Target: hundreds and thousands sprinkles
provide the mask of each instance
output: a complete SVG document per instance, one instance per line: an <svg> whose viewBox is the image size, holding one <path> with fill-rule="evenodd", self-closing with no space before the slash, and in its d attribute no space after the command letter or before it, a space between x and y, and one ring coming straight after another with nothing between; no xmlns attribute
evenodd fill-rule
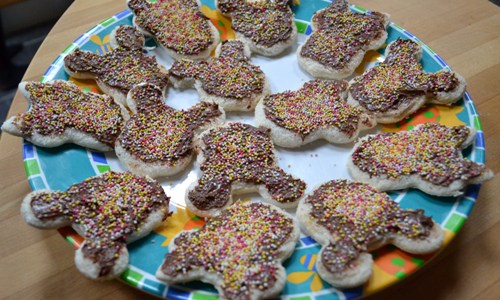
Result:
<svg viewBox="0 0 500 300"><path fill-rule="evenodd" d="M70 82L60 81L56 81L48 83L28 82L23 85L28 94L31 105L30 110L16 116L16 123L20 124L20 129L23 135L28 137L35 133L43 135L62 135L66 129L72 128L89 134L110 147L114 147L114 143L122 128L124 120L121 114L121 109L110 97L92 93L86 93L82 91L75 85Z"/></svg>
<svg viewBox="0 0 500 300"><path fill-rule="evenodd" d="M152 3L146 0L129 0L128 5L135 15L134 21L139 27L153 35L158 42L165 47L183 55L195 55L206 50L214 43L211 29L209 26L209 21L200 11L196 0L159 0Z"/></svg>
<svg viewBox="0 0 500 300"><path fill-rule="evenodd" d="M131 116L124 126L123 130L118 140L122 147L139 160L146 162L153 162L157 161L168 162L175 166L176 161L192 154L192 139L197 128L211 122L220 117L222 113L219 109L217 104L205 102L199 103L187 110L176 110L163 103L163 98L162 91L158 88L152 85L142 85L134 88L129 95L137 105L137 113Z"/></svg>
<svg viewBox="0 0 500 300"><path fill-rule="evenodd" d="M35 216L42 221L60 217L68 218L70 222L82 229L85 242L83 250L84 255L92 260L105 265L101 272L110 272L110 268L127 241L128 236L138 231L150 214L158 209L163 209L166 217L169 199L164 193L163 189L157 182L145 177L139 177L127 172L125 173L108 172L99 176L91 177L80 183L72 186L63 192L52 192L36 194L31 201L31 208ZM100 274L104 276L108 274Z"/></svg>
<svg viewBox="0 0 500 300"><path fill-rule="evenodd" d="M201 61L197 62L189 60L183 60L175 62L169 71L172 77L176 77L182 79L188 79L193 78L201 82L201 87L206 93L220 97L229 98L239 100L249 98L254 94L263 92L265 81L265 75L260 67L250 64L244 54L243 45L240 41L230 41L222 43L221 52L218 57L205 61Z"/></svg>
<svg viewBox="0 0 500 300"><path fill-rule="evenodd" d="M372 68L362 75L354 78L353 82L350 87L350 91L356 101L368 111L377 112L382 112L392 109L396 109L406 101L406 102L426 94L434 95L438 92L446 92L450 91L456 87L458 82L453 72L447 71L441 71L434 73L425 73L419 61L421 54L420 46L415 41L398 39L390 44L388 48L388 53L385 61Z"/></svg>
<svg viewBox="0 0 500 300"><path fill-rule="evenodd" d="M342 0L337 0L324 10L314 15L313 20L316 28L307 40L301 50L300 54L305 57L312 59L322 64L335 69L341 69L350 63L352 57L356 55L361 51L365 51L371 41L380 37L385 31L385 16L379 13L363 14L351 12L346 1Z"/></svg>
<svg viewBox="0 0 500 300"><path fill-rule="evenodd" d="M274 290L274 295L284 286L284 270L280 263L285 258L293 251L293 246L298 238L298 228L290 216L273 207L260 203L237 204L225 210L218 216L207 220L203 228L198 231L184 232L177 236L170 245L171 251L166 255L165 260L158 272L158 277L169 282L182 282L196 279L189 274L206 274L206 278L217 287L223 298L228 299L255 299L256 294L266 295L266 290ZM286 244L290 245L284 251L282 247Z"/></svg>
<svg viewBox="0 0 500 300"><path fill-rule="evenodd" d="M189 199L195 207L201 210L224 207L230 200L232 183L239 183L252 185L263 185L275 203L279 205L297 201L303 195L305 188L305 183L284 172L277 164L274 152L274 146L268 135L267 131L260 130L250 125L241 123L229 123L210 130L202 136L203 143L202 152L204 159L200 167L202 174L198 181L198 185L188 193Z"/></svg>
<svg viewBox="0 0 500 300"><path fill-rule="evenodd" d="M82 51L78 49L64 58L65 67L77 77L81 77L88 73L93 75L98 83L103 83L108 86L115 88L125 94L133 87L138 84L146 82L154 84L162 88L166 86L168 82L168 75L162 72L156 58L152 56L145 55L142 49L145 40L142 34L137 30L130 26L123 25L118 27L115 33L115 39L118 46L108 53L102 56L86 51Z"/></svg>
<svg viewBox="0 0 500 300"><path fill-rule="evenodd" d="M333 127L350 136L357 132L360 121L369 122L361 109L351 106L345 102L347 86L347 82L343 81L325 80L315 80L305 83L303 87L296 91L288 91L281 93L266 96L263 101L266 117L278 125L299 134L303 138L313 132L323 128L329 128Z"/></svg>
<svg viewBox="0 0 500 300"><path fill-rule="evenodd" d="M358 257L361 252L367 252L370 245L379 243L385 235L392 234L403 235L407 238L421 240L427 237L434 224L431 218L424 216L422 210L403 210L386 194L378 191L368 185L356 182L350 182L346 180L329 181L316 189L305 199L305 203L311 207L308 218L328 231L331 236L328 245L324 245L321 259L326 268L333 272L341 272L348 268L355 267L350 264Z"/></svg>
<svg viewBox="0 0 500 300"><path fill-rule="evenodd" d="M224 14L230 15L232 20L232 27L235 31L240 33L255 43L263 46L270 47L278 43L289 39L292 34L293 30L292 26L295 26L293 13L290 8L288 0L269 1L225 0L217 0L217 8Z"/></svg>
<svg viewBox="0 0 500 300"><path fill-rule="evenodd" d="M361 171L366 172L372 176L381 176L391 179L395 179L414 174L431 183L442 186L447 186L457 180L467 180L481 175L487 169L483 166L462 158L461 146L470 133L470 129L465 126L448 127L443 125L431 123L425 123L410 131L393 133L381 133L369 136L352 152L352 161Z"/></svg>

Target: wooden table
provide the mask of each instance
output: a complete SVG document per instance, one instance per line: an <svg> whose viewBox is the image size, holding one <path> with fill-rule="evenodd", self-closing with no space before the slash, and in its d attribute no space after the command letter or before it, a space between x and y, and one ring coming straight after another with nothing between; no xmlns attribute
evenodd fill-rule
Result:
<svg viewBox="0 0 500 300"><path fill-rule="evenodd" d="M28 226L20 219L19 210L21 199L30 192L23 166L21 150L21 139L3 133L0 142L0 262L0 296L11 299L95 299L104 297L118 299L143 299L151 297L118 281L96 282L87 279L76 270L73 260L75 250L54 230L43 231ZM457 0L453 1L437 0L356 0L355 4L368 9L389 12L394 22L416 35L443 57L448 64L466 78L469 92L474 100L484 128L487 151L487 165L497 173L500 169L500 70L500 8L485 0ZM375 299L496 299L500 298L500 207L498 199L500 192L500 175L483 185L477 204L462 230L445 251L428 265L405 280L371 297ZM92 26L125 8L125 0L76 0L56 24L40 48L24 76L24 80L39 80L47 67L67 45ZM9 116L26 110L26 101L17 93L14 99Z"/></svg>

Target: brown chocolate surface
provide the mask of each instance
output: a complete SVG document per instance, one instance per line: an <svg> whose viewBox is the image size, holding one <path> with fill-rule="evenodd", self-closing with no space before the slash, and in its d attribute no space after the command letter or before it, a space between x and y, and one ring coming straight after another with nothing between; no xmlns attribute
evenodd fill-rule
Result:
<svg viewBox="0 0 500 300"><path fill-rule="evenodd" d="M325 66L335 69L343 69L359 51L366 51L367 47L371 41L380 38L385 31L384 15L375 11L370 14L363 14L350 11L347 1L343 0L336 0L326 8L313 16L313 21L316 28L302 47L300 54L304 57L312 59Z"/></svg>
<svg viewBox="0 0 500 300"><path fill-rule="evenodd" d="M196 187L188 193L188 197L195 207L201 210L206 210L223 207L228 202L232 184L238 182L249 184L264 185L275 201L285 203L296 201L303 195L305 188L304 182L291 176L278 167L274 152L274 147L266 131L260 130L250 125L239 123L230 123L226 126L212 129L202 137L204 146L202 150L205 160L200 167L202 174Z"/></svg>
<svg viewBox="0 0 500 300"><path fill-rule="evenodd" d="M66 130L72 128L90 135L100 142L114 148L114 143L116 139L121 131L124 121L122 116L120 107L109 97L93 93L86 93L70 82L58 81L45 83L35 82L27 82L25 88L29 96L31 104L29 111L20 114L16 116L16 123L20 124L20 129L24 137L30 137L35 133L47 136L62 136Z"/></svg>
<svg viewBox="0 0 500 300"><path fill-rule="evenodd" d="M274 286L277 280L276 276L280 262L280 248L285 243L296 242L291 240L294 224L291 218L273 209L268 205L260 203L254 203L246 205L238 204L222 211L220 215L207 220L203 228L197 231L183 232L174 239L175 249L166 254L164 262L160 268L162 272L174 280L192 272L202 272L217 276L222 279L215 285L219 285L223 292L222 296L228 299L249 299L250 295L257 290L264 291Z"/></svg>
<svg viewBox="0 0 500 300"><path fill-rule="evenodd" d="M151 213L162 207L168 207L169 199L165 194L160 184L155 181L128 173L118 173L110 171L101 175L89 178L80 183L73 185L63 192L51 192L38 194L31 200L31 208L34 215L41 220L49 220L59 217L67 218L85 231L83 237L84 241L83 255L101 266L100 276L106 276L112 269L120 251L125 245L127 236L139 230L141 226Z"/></svg>
<svg viewBox="0 0 500 300"><path fill-rule="evenodd" d="M78 73L91 74L96 80L121 91L124 95L135 85L146 82L157 85L162 88L166 86L168 82L168 75L161 71L155 57L144 54L142 48L145 42L144 38L140 32L131 26L121 25L116 29L115 39L118 46L111 51L102 56L86 51L82 51L78 49L65 57L64 62L66 68L75 73L78 78Z"/></svg>
<svg viewBox="0 0 500 300"><path fill-rule="evenodd" d="M268 1L224 0L218 0L217 5L218 9L224 14L231 16L233 30L240 33L251 40L255 43L266 47L270 47L278 43L289 39L293 30L292 26L295 26L293 13L291 10L291 4L288 0Z"/></svg>
<svg viewBox="0 0 500 300"><path fill-rule="evenodd" d="M471 131L467 126L448 127L444 125L431 123L425 123L410 131L391 133L381 133L371 136L355 149L352 155L352 161L361 171L366 172L372 176L386 176L390 179L399 179L411 175L417 175L422 179L438 186L448 186L453 182L459 180L467 180L481 175L486 171L486 167L461 157L461 146Z"/></svg>
<svg viewBox="0 0 500 300"><path fill-rule="evenodd" d="M458 80L453 72L441 70L435 73L428 73L424 72L422 66L418 60L418 54L421 50L419 45L415 42L411 40L403 40L399 39L392 43L389 47L387 56L383 62L375 66L363 74L355 78L353 83L349 88L351 94L356 101L369 112L385 112L391 110L396 110L401 106L405 107L417 97L428 96L433 96L440 92L449 92L456 88L458 84Z"/></svg>
<svg viewBox="0 0 500 300"><path fill-rule="evenodd" d="M229 98L239 100L250 98L254 94L262 93L264 88L265 80L265 75L260 67L250 64L249 60L244 54L244 47L242 42L238 41L224 41L221 47L221 53L215 58L205 61L198 61L182 60L174 63L169 71L171 76L181 79L192 78L201 81L202 89L207 93L219 97Z"/></svg>
<svg viewBox="0 0 500 300"><path fill-rule="evenodd" d="M311 216L317 224L325 228L332 236L334 242L324 245L321 258L326 268L331 272L341 272L352 267L354 262L362 252L367 252L368 247L383 239L387 234L400 234L411 239L424 239L429 236L430 232L434 225L432 219L424 215L422 210L403 210L386 194L378 191L368 185L356 182L349 182L345 180L337 180L325 183L315 190L305 200L311 207Z"/></svg>
<svg viewBox="0 0 500 300"><path fill-rule="evenodd" d="M282 93L272 94L265 97L263 101L266 118L270 120L277 125L300 135L303 139L308 135L320 129L329 128L336 128L350 137L357 131L359 124L364 122L369 127L373 126L368 118L361 109L349 105L346 101L347 81L325 80L313 80L305 83L303 87L296 91L286 91Z"/></svg>
<svg viewBox="0 0 500 300"><path fill-rule="evenodd" d="M153 35L160 44L169 49L183 55L196 55L206 50L216 42L210 27L210 21L201 12L196 0L159 0L152 3L146 0L129 0L128 5L135 16L134 21L139 27Z"/></svg>
<svg viewBox="0 0 500 300"><path fill-rule="evenodd" d="M212 122L222 114L217 104L206 102L199 103L187 110L176 110L169 106L163 103L163 95L161 90L152 85L143 85L135 88L131 91L131 96L137 104L137 113L131 116L124 126L122 133L118 139L119 142L124 149L136 158L145 162L167 162L170 164L175 165L177 161L192 154L194 131L199 127Z"/></svg>

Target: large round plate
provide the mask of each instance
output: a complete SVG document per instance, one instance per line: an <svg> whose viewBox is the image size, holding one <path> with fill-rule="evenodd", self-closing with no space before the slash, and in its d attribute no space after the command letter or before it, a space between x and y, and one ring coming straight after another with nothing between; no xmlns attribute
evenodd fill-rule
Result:
<svg viewBox="0 0 500 300"><path fill-rule="evenodd" d="M175 212L163 225L148 236L129 245L130 265L120 278L131 285L152 294L171 299L216 299L216 291L210 286L199 282L185 285L168 286L156 280L154 275L168 249L168 243L178 231L202 227L204 220L184 209L184 193L187 186L198 177L198 169L193 165L177 177L160 180L166 192L172 199L171 209ZM421 267L435 255L417 256L411 255L389 246L373 252L374 260L373 275L365 285L352 289L338 290L321 280L315 269L315 262L320 248L311 237L301 236L294 253L285 263L287 274L286 286L282 292L282 299L351 299L372 293L404 278ZM47 189L63 190L91 176L111 170L124 170L113 153L102 153L85 149L71 144L51 149L38 147L25 143L23 147L25 168L32 190ZM307 182L309 191L318 184L337 178L350 178L345 167L345 161L352 144L341 146L328 144L324 142L317 142L295 150L278 148L279 165L287 171ZM433 197L412 189L390 193L391 197L404 208L424 209L445 230L446 236L444 248L461 228L474 205L480 185L470 185L463 197ZM436 122L448 125L467 125L475 127L478 131L474 144L465 151L464 155L474 162L484 163L484 135L472 101L466 93L464 98L452 107L426 106L406 121L390 126L378 127L373 131L389 131L408 130L419 123ZM113 28L122 24L132 24L131 12L126 10L102 22L82 35L63 51L48 69L42 78L43 82L55 79L72 80L85 90L99 91L94 82L71 79L63 70L63 57L78 47L100 54L110 51L109 35ZM278 57L271 58L254 55L251 61L263 69L270 81L272 92L298 89L302 84L312 78L300 69L296 62L295 47ZM423 46L422 63L425 71L432 72L448 67L440 57L414 36L399 26L391 24L388 30L389 35L387 43L398 38L413 39ZM302 0L294 8L299 35L298 44L302 43L311 30L309 21L315 11L327 6L330 2L315 0ZM212 21L219 30L223 39L230 39L234 37L229 20L216 13L212 1L203 0L203 11ZM166 103L177 108L186 108L196 103L199 99L194 89L180 91L169 88ZM361 66L355 71L359 74L383 59L384 48L367 54ZM60 229L61 234L77 248L82 240L70 227ZM244 113L229 113L228 121L241 121L253 124L253 115ZM148 50L151 55L155 55L167 68L173 62L158 49ZM245 195L246 199L259 199L259 195ZM354 11L367 12L359 7L351 6Z"/></svg>

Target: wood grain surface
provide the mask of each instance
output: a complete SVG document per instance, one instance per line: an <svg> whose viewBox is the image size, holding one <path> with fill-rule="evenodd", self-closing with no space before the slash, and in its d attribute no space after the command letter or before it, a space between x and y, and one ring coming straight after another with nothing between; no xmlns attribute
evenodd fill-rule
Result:
<svg viewBox="0 0 500 300"><path fill-rule="evenodd" d="M500 299L500 178L497 174L500 168L500 8L487 0L457 0L453 1L437 0L357 0L352 2L367 9L389 12L392 21L417 36L439 54L455 70L465 77L484 129L487 152L486 163L497 175L494 179L484 184L476 204L464 227L446 249L426 266L406 279L366 298L377 299ZM40 230L30 227L22 221L19 212L21 199L30 191L22 161L22 139L2 133L0 144L0 299L142 299L154 298L119 281L97 282L87 279L76 270L73 260L75 250L54 230ZM59 20L41 46L24 76L24 80L39 80L46 69L64 48L92 26L126 8L125 0L76 0ZM26 107L26 101L17 92L8 116L24 111Z"/></svg>

